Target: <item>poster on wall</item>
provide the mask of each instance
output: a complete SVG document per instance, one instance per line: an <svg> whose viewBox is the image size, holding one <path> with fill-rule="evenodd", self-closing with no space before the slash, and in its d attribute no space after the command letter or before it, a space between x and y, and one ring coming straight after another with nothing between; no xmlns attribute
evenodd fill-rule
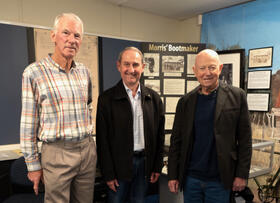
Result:
<svg viewBox="0 0 280 203"><path fill-rule="evenodd" d="M206 48L206 44L192 43L171 43L143 42L141 49L143 53L144 57L145 67L143 77L141 78L141 82L152 89L156 91L161 97L163 101L165 112L166 120L165 127L166 133L170 133L171 129L172 129L176 106L179 99L182 96L192 89L193 89L200 84L196 80L192 71L192 68L194 64L197 53Z"/></svg>

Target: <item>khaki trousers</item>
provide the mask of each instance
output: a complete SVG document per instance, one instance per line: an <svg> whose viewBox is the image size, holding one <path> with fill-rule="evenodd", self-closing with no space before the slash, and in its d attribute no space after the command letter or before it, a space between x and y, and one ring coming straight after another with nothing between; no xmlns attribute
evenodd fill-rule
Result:
<svg viewBox="0 0 280 203"><path fill-rule="evenodd" d="M93 203L94 186L96 167L97 156L96 155L96 147L93 139L91 136L79 141L59 141L52 143L43 143L41 160L45 185L45 203Z"/></svg>

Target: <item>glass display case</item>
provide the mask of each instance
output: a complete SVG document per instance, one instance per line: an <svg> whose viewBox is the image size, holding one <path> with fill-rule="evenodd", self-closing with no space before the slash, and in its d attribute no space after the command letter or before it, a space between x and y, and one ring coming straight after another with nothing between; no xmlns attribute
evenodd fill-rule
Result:
<svg viewBox="0 0 280 203"><path fill-rule="evenodd" d="M251 178L270 173L272 170L273 161L274 149L274 141L263 140L257 139L253 139L252 149L252 157L250 171L249 178Z"/></svg>

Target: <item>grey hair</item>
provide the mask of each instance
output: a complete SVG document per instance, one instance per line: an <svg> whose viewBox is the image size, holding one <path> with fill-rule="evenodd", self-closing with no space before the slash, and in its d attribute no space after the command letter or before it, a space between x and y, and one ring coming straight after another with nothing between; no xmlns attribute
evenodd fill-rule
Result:
<svg viewBox="0 0 280 203"><path fill-rule="evenodd" d="M58 15L57 15L54 21L53 30L56 34L58 26L58 25L60 21L63 17L67 17L75 19L77 22L81 24L82 32L82 36L84 32L83 23L83 22L76 14L72 13L63 13Z"/></svg>
<svg viewBox="0 0 280 203"><path fill-rule="evenodd" d="M141 57L141 61L144 65L144 61L143 54L138 48L134 47L126 47L126 48L122 50L119 54L118 58L118 62L121 62L123 54L125 51L130 50L136 51Z"/></svg>

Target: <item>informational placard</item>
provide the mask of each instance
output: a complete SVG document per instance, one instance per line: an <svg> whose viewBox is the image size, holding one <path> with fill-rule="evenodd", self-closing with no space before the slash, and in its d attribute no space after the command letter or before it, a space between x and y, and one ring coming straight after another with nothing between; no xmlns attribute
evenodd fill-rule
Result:
<svg viewBox="0 0 280 203"><path fill-rule="evenodd" d="M174 113L176 112L176 108L178 101L180 98L181 97L166 97L166 105L165 112L168 113Z"/></svg>
<svg viewBox="0 0 280 203"><path fill-rule="evenodd" d="M267 70L269 71L252 71L248 72L248 83L247 88L250 89L270 89L271 77L271 70Z"/></svg>
<svg viewBox="0 0 280 203"><path fill-rule="evenodd" d="M164 94L165 95L184 95L185 93L185 80L183 79L164 79L163 82L164 82L163 86L164 92L163 90Z"/></svg>
<svg viewBox="0 0 280 203"><path fill-rule="evenodd" d="M262 111L266 112L268 111L269 103L269 93L247 93L247 99L249 111Z"/></svg>
<svg viewBox="0 0 280 203"><path fill-rule="evenodd" d="M165 117L165 130L172 130L174 120L175 116L175 114L166 114Z"/></svg>

